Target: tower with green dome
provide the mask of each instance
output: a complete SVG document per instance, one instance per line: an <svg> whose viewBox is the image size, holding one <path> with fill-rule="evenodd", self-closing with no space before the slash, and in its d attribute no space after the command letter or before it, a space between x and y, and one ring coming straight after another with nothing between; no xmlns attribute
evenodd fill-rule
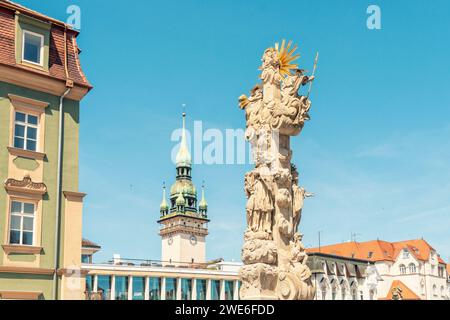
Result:
<svg viewBox="0 0 450 320"><path fill-rule="evenodd" d="M176 265L178 263L202 263L206 262L206 237L208 234L208 221L207 204L204 191L204 185L202 185L202 197L199 204L197 201L197 190L192 181L192 162L187 143L185 124L186 114L183 112L183 123L180 147L176 156L176 180L170 188L169 202L166 201L166 186L163 187L163 198L160 207L160 218L157 222L161 225L160 234L162 241L162 255L161 259L164 264Z"/></svg>

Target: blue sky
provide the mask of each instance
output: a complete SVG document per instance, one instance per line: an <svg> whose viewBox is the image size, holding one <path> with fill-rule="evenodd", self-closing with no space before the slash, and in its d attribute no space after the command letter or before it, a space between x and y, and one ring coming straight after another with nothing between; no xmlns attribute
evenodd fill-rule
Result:
<svg viewBox="0 0 450 320"><path fill-rule="evenodd" d="M78 39L83 69L95 88L82 103L80 153L80 191L88 193L84 208L84 236L103 245L96 261L106 261L116 252L127 258L160 258L160 242L157 223L162 181L173 183L176 171L169 155L175 143L170 140L171 132L180 126L181 103L187 104L189 130L194 120L202 120L204 129L244 128L244 114L238 109L237 98L256 84L261 55L263 50L284 38L299 43L301 56L300 67L311 70L316 50L321 54L312 96L311 119L300 136L293 138L294 161L299 168L302 185L317 195L305 203L301 228L306 246L318 246L317 233L321 230L323 245L348 240L355 232L359 241L377 239L393 241L424 237L447 261L450 257L449 229L450 224L450 47L448 43L450 2L444 0L424 1L286 1L282 3L262 0L244 1L133 1L128 2L75 0L47 1L20 0L21 4L62 20L67 20L66 8L74 3L81 8L81 34ZM210 219L207 253L208 258L239 259L245 222L245 198L243 190L243 176L251 165L196 165L193 172L197 187L206 179ZM382 15L382 30L368 30L366 26L368 4L379 4Z"/></svg>

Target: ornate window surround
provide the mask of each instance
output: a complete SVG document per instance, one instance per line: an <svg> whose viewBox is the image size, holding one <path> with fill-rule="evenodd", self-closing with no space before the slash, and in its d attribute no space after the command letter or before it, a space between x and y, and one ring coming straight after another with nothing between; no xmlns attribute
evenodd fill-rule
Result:
<svg viewBox="0 0 450 320"><path fill-rule="evenodd" d="M6 212L7 212L4 230L5 230L2 248L7 255L11 253L30 254L40 254L42 251L41 242L42 208L42 198L47 192L47 186L43 183L34 183L29 176L25 176L22 180L11 179L7 179L4 183L5 190L7 191ZM32 246L24 245L9 244L9 234L11 214L10 209L12 201L30 202L35 205L34 237Z"/></svg>
<svg viewBox="0 0 450 320"><path fill-rule="evenodd" d="M49 103L36 100L11 94L8 94L12 107L10 113L10 135L8 151L11 155L34 159L37 160L43 160L45 157L44 149L45 151L45 110L49 105ZM37 151L31 151L23 149L14 148L14 139L15 117L15 112L21 112L34 115L38 117L38 122Z"/></svg>

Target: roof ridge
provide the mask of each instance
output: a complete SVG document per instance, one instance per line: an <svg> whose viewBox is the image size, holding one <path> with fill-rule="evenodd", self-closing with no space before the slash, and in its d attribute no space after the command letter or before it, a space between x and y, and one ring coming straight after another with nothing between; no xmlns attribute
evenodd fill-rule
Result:
<svg viewBox="0 0 450 320"><path fill-rule="evenodd" d="M47 15L34 10L24 6L18 3L8 0L0 0L0 5L4 5L3 6L12 10L23 11L22 13L30 15L37 19L43 19L48 20L48 21L72 31L78 34L80 32L79 31L75 29L70 25L60 20L51 17Z"/></svg>

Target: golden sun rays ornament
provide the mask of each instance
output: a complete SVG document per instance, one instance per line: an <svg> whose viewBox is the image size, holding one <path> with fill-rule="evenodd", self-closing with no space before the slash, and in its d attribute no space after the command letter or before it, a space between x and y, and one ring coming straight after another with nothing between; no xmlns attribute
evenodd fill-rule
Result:
<svg viewBox="0 0 450 320"><path fill-rule="evenodd" d="M278 52L280 65L280 75L285 76L291 74L291 70L298 68L298 65L292 63L300 57L300 54L296 54L295 52L297 49L297 45L292 47L292 41L289 41L286 46L286 41L283 39L280 47L278 42L275 44L275 48Z"/></svg>

